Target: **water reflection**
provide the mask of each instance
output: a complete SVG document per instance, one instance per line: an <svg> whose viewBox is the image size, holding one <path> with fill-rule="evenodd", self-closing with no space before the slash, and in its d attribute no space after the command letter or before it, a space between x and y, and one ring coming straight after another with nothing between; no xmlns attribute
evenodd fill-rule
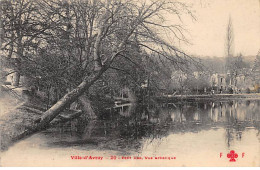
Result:
<svg viewBox="0 0 260 170"><path fill-rule="evenodd" d="M63 147L76 146L84 148L85 145L92 145L99 149L106 149L119 151L122 154L129 154L132 152L141 152L144 145L143 142L147 140L151 142L156 141L153 139L160 139L168 136L171 134L197 133L205 130L213 132L220 128L225 130L225 136L219 140L224 140L227 148L232 147L234 139L238 141L242 139L247 129L256 129L259 136L260 118L260 101L231 101L227 102L212 102L180 103L156 103L150 106L149 108L132 104L117 105L110 108L104 108L97 121L89 121L86 119L76 119L65 124L61 124L41 133L48 138L47 143L48 147Z"/></svg>
<svg viewBox="0 0 260 170"><path fill-rule="evenodd" d="M82 161L80 162L70 159L70 155L92 155L108 157L114 155L119 156L123 155L132 156L175 156L178 158L170 163L171 166L260 166L259 150L260 146L260 101L240 101L218 102L201 102L157 103L149 104L149 107L131 104L118 105L108 108L103 108L100 112L96 121L90 121L85 117L78 118L64 124L58 124L54 127L31 136L17 143L11 147L1 156L1 160L4 166L34 166L35 164L43 166L50 163L56 166L84 166L97 165L96 162ZM221 151L224 155L232 149L239 153L245 153L246 157L236 162L236 164L230 164L226 158L220 159L219 154ZM167 162L150 160L149 166L161 166ZM148 166L147 161L140 161L138 162L131 162L133 166ZM115 165L125 165L123 160L118 160ZM101 162L105 165L111 163L113 163L109 160ZM19 155L19 159L13 159L14 155Z"/></svg>

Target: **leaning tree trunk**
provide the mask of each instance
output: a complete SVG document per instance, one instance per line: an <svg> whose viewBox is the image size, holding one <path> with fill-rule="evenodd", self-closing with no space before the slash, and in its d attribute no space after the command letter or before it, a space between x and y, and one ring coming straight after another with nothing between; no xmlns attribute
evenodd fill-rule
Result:
<svg viewBox="0 0 260 170"><path fill-rule="evenodd" d="M89 89L92 84L99 79L104 72L109 68L113 61L116 56L118 56L125 44L128 39L133 33L136 27L132 29L132 31L128 34L126 36L122 42L119 45L115 53L114 51L111 56L106 59L110 59L102 62L104 62L104 64L100 65L101 67L98 66L98 62L97 60L100 60L99 51L100 51L101 37L99 37L104 30L104 27L110 17L107 17L108 12L109 8L107 8L107 10L104 14L102 18L103 22L101 20L99 29L98 34L101 34L96 38L95 45L93 46L97 47L94 52L94 59L97 65L97 67L94 68L94 72L89 76L85 77L81 84L63 97L54 105L43 114L37 127L41 129L44 128L49 125L50 122L64 109L73 102L87 90ZM109 0L107 2L107 7L109 6L111 1Z"/></svg>
<svg viewBox="0 0 260 170"><path fill-rule="evenodd" d="M107 67L102 67L102 69L98 72L96 72L94 73L89 76L85 77L83 81L74 89L63 97L55 104L44 113L40 119L39 124L38 122L37 128L42 129L48 126L51 121L63 110L69 105L72 103L79 97L96 81L100 78L103 73L104 72L109 68Z"/></svg>

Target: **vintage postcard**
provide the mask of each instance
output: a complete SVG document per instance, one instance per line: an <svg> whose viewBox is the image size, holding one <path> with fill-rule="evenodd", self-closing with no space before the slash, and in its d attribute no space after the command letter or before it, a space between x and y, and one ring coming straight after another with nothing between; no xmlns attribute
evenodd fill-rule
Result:
<svg viewBox="0 0 260 170"><path fill-rule="evenodd" d="M0 65L0 167L155 167L260 167L260 0L0 0L0 38L1 42Z"/></svg>

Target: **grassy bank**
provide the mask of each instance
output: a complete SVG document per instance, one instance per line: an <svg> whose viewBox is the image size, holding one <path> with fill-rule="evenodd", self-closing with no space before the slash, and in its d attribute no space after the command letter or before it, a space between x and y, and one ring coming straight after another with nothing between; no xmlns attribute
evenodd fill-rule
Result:
<svg viewBox="0 0 260 170"><path fill-rule="evenodd" d="M16 141L29 136L34 133L38 131L37 126L37 121L47 109L46 103L37 97L33 96L27 96L24 98L17 98L7 93L0 91L0 150L5 150ZM51 122L50 127L56 124L61 123L65 123L68 121L80 116L89 116L81 112L76 112L72 110L65 110ZM99 113L101 108L108 107L114 104L114 100L107 98L93 98L91 103L95 113Z"/></svg>
<svg viewBox="0 0 260 170"><path fill-rule="evenodd" d="M16 140L25 136L28 134L32 133L33 129L35 125L34 123L41 115L44 111L45 105L36 98L33 98L29 100L20 100L7 95L1 93L1 104L0 125L0 144L1 150L4 150Z"/></svg>

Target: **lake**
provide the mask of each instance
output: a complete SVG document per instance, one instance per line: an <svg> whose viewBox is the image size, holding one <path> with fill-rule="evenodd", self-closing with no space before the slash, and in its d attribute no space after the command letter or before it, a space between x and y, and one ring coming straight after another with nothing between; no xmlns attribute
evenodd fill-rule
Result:
<svg viewBox="0 0 260 170"><path fill-rule="evenodd" d="M210 101L187 102L165 103L154 103L147 106L143 106L136 104L130 104L116 105L110 108L103 108L98 116L99 120L91 121L83 117L73 120L64 124L60 124L47 130L32 135L10 146L8 150L1 153L1 166L98 166L260 166L260 100L235 100L233 101L214 102ZM233 149L237 154L236 162L230 162L227 154Z"/></svg>

